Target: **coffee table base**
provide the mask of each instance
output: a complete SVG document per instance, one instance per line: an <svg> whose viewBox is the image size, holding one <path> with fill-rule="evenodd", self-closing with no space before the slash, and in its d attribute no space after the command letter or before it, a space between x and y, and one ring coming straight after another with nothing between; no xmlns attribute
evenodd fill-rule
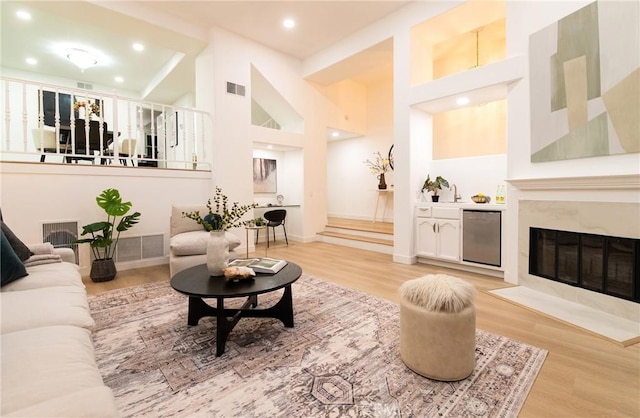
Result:
<svg viewBox="0 0 640 418"><path fill-rule="evenodd" d="M291 284L284 287L284 292L280 300L272 307L265 309L255 309L258 303L256 295L249 296L240 309L224 309L224 298L216 298L217 302L216 307L209 306L201 297L189 296L188 317L188 325L194 326L198 324L199 320L204 317L216 317L216 323L217 327L216 334L216 357L220 356L224 353L227 339L229 335L239 320L243 317L265 317L278 319L282 321L285 327L290 328L294 327L292 294Z"/></svg>

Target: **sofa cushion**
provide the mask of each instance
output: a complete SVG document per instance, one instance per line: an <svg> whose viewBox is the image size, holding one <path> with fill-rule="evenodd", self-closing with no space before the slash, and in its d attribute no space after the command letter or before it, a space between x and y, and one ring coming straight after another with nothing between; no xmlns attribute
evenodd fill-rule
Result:
<svg viewBox="0 0 640 418"><path fill-rule="evenodd" d="M472 303L472 300L475 289L471 284L459 278L442 274L431 274L420 278L408 281L402 284L399 290L401 296L408 301L429 311L446 312L453 313L460 312Z"/></svg>
<svg viewBox="0 0 640 418"><path fill-rule="evenodd" d="M0 336L2 344L1 361L2 378L1 395L2 402L0 414L4 416L8 413L92 387L104 385L95 360L90 331L86 329L72 326L52 326L3 334Z"/></svg>
<svg viewBox="0 0 640 418"><path fill-rule="evenodd" d="M73 286L85 289L79 270L79 267L75 264L63 262L59 263L40 265L27 268L29 276L2 287L2 292L13 291L17 291L47 287L64 286Z"/></svg>
<svg viewBox="0 0 640 418"><path fill-rule="evenodd" d="M171 237L170 242L170 248L173 255L178 256L185 256L206 254L208 240L210 236L209 232L200 229L198 231L184 232ZM229 244L229 250L232 251L241 244L240 239L234 235L226 231L225 236Z"/></svg>
<svg viewBox="0 0 640 418"><path fill-rule="evenodd" d="M21 278L26 276L28 274L24 265L10 244L2 229L0 229L0 285L4 286Z"/></svg>
<svg viewBox="0 0 640 418"><path fill-rule="evenodd" d="M208 211L205 205L191 205L189 206L172 206L172 209L170 221L170 236L172 237L178 234L191 231L202 231L204 227L193 220L182 216L182 212L189 212L198 211L202 217L207 215Z"/></svg>
<svg viewBox="0 0 640 418"><path fill-rule="evenodd" d="M76 418L84 417L99 418L110 418L117 417L121 415L116 406L112 390L106 386L100 386L83 389L30 406L23 409L17 410L3 416L6 417L47 417L51 418L55 417Z"/></svg>
<svg viewBox="0 0 640 418"><path fill-rule="evenodd" d="M13 249L21 261L25 261L32 255L33 255L29 248L19 239L3 221L0 221L0 225L2 231L6 237L10 245Z"/></svg>
<svg viewBox="0 0 640 418"><path fill-rule="evenodd" d="M60 287L51 287L13 292L0 292L0 299L1 325L0 329L2 334L34 328L55 325L72 325L88 329L93 329L95 323L91 316L85 290L75 286L62 286Z"/></svg>

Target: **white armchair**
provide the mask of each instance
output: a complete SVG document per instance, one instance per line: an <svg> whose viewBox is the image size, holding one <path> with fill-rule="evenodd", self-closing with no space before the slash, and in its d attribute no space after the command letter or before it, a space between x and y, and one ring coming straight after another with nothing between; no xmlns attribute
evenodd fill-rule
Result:
<svg viewBox="0 0 640 418"><path fill-rule="evenodd" d="M68 145L64 143L58 144L55 128L44 126L41 128L32 129L32 136L36 149L42 153L40 161L44 162L46 157L46 153L58 153L58 146L61 154L68 153Z"/></svg>

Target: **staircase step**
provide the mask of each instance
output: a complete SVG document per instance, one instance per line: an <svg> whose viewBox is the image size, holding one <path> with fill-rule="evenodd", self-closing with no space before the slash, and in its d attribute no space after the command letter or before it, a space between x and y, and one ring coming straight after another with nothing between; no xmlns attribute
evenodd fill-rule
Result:
<svg viewBox="0 0 640 418"><path fill-rule="evenodd" d="M330 217L328 221L327 227L346 230L361 231L365 231L380 234L393 235L393 223L383 222L376 222Z"/></svg>
<svg viewBox="0 0 640 418"><path fill-rule="evenodd" d="M328 231L318 232L318 235L357 241L373 243L382 245L393 246L393 240L385 239L363 236L352 234L347 234L335 232Z"/></svg>

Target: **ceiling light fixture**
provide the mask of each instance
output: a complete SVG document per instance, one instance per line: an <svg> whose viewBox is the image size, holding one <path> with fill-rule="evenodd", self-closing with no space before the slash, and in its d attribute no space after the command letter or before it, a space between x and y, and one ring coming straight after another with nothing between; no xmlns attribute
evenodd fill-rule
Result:
<svg viewBox="0 0 640 418"><path fill-rule="evenodd" d="M283 22L283 26L288 29L294 28L296 24L295 21L291 18L286 18Z"/></svg>
<svg viewBox="0 0 640 418"><path fill-rule="evenodd" d="M29 57L25 59L25 62L30 65L36 65L38 63L37 59L30 57Z"/></svg>
<svg viewBox="0 0 640 418"><path fill-rule="evenodd" d="M114 79L116 82L121 83L124 81L123 77L119 76L116 76Z"/></svg>
<svg viewBox="0 0 640 418"><path fill-rule="evenodd" d="M333 131L335 132L332 132L331 136L335 138L339 137L340 136L339 132Z"/></svg>
<svg viewBox="0 0 640 418"><path fill-rule="evenodd" d="M98 63L97 59L93 55L87 51L82 49L74 48L70 48L66 50L67 58L74 64L82 71L95 65Z"/></svg>
<svg viewBox="0 0 640 418"><path fill-rule="evenodd" d="M145 48L143 44L139 43L134 43L132 46L132 48L136 51L140 52L144 51Z"/></svg>
<svg viewBox="0 0 640 418"><path fill-rule="evenodd" d="M28 11L22 10L18 10L16 13L16 15L19 19L24 20L31 20L32 16L31 15Z"/></svg>
<svg viewBox="0 0 640 418"><path fill-rule="evenodd" d="M460 97L456 100L456 104L461 106L469 104L470 100L468 97Z"/></svg>

